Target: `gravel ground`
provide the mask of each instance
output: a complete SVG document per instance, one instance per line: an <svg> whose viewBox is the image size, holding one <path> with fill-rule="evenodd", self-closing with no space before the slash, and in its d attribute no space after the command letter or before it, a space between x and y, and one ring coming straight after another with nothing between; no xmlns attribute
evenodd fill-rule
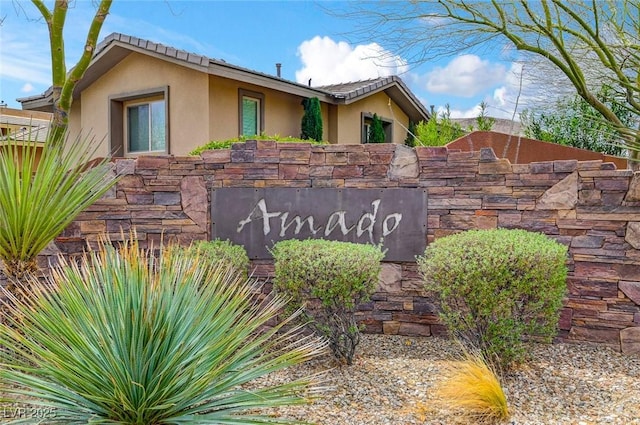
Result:
<svg viewBox="0 0 640 425"><path fill-rule="evenodd" d="M315 424L338 425L443 424L465 423L433 397L433 389L442 377L441 371L446 362L456 357L459 348L452 341L440 338L417 338L364 334L353 366L331 367L331 358L327 357L281 372L268 378L271 383L325 370L328 387L319 398L306 405L280 408L272 412L274 416L305 420ZM531 344L532 360L508 376L503 383L512 415L509 423L516 425L569 424L581 425L604 424L640 424L640 356L625 355L601 346L562 344Z"/></svg>

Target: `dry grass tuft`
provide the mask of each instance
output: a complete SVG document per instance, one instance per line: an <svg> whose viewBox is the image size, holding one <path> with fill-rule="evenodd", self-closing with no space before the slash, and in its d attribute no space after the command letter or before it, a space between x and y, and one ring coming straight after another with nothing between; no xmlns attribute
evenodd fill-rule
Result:
<svg viewBox="0 0 640 425"><path fill-rule="evenodd" d="M502 388L499 377L494 368L480 353L471 353L466 351L462 360L450 362L443 367L444 379L436 389L435 394L439 402L468 422L476 424L496 424L505 422L510 416L505 393Z"/></svg>

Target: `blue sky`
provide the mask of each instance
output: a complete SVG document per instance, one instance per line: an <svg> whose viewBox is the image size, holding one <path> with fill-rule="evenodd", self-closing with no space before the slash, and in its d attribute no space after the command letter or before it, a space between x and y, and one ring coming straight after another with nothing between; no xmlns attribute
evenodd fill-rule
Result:
<svg viewBox="0 0 640 425"><path fill-rule="evenodd" d="M345 2L311 1L115 0L102 30L100 40L113 32L119 32L218 59L257 71L275 74L275 63L282 63L282 78L305 83L311 78L313 86L358 80L398 74L428 109L432 104L439 110L449 103L453 117L474 117L482 100L489 103L489 115L512 118L519 80L517 64L501 61L495 57L463 54L416 66L408 66L404 58L395 55L374 39L366 40L360 34L355 41L351 29L357 23L329 12L344 9ZM10 107L20 108L15 99L40 94L50 86L50 62L47 27L29 0L0 0L0 99ZM65 38L68 66L73 65L79 56L95 6L91 0L76 0L67 15Z"/></svg>

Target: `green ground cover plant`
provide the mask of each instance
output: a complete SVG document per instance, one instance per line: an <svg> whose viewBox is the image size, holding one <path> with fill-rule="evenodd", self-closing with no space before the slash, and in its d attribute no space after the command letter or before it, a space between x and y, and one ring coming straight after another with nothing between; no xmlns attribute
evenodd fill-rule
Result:
<svg viewBox="0 0 640 425"><path fill-rule="evenodd" d="M274 289L291 299L290 308L302 308L309 324L315 332L328 338L331 349L338 360L352 364L356 347L359 343L360 329L356 321L355 314L358 304L366 302L376 289L384 251L379 246L315 239L280 241L274 245L271 251L275 261Z"/></svg>
<svg viewBox="0 0 640 425"><path fill-rule="evenodd" d="M206 150L225 149L229 149L235 143L243 143L252 140L262 140L275 141L279 143L302 143L323 144L327 144L327 142L310 139L304 139L288 136L285 137L277 135L269 136L270 135L260 134L262 135L246 136L238 136L240 137L224 140L219 140L211 141L204 145L198 147L189 153L191 155L199 155Z"/></svg>
<svg viewBox="0 0 640 425"><path fill-rule="evenodd" d="M549 342L556 333L562 301L566 291L567 268L565 264L567 256L567 247L542 234L516 229L493 229L489 230L470 230L438 239L429 245L418 261L419 269L425 280L425 288L434 293L440 308L440 317L452 335L460 340L471 350L478 349L499 367L506 369L526 358L523 337L536 337Z"/></svg>
<svg viewBox="0 0 640 425"><path fill-rule="evenodd" d="M133 240L116 249L107 241L79 261L65 262L53 268L50 282L29 281L28 295L9 307L14 310L0 326L0 344L6 348L0 359L0 394L5 394L4 402L35 406L53 412L46 420L50 424L78 424L95 423L137 425L175 424L272 424L293 423L255 409L306 402L316 392L315 377L302 377L288 382L275 384L267 382L245 389L246 385L272 372L306 361L326 352L326 342L314 336L301 336L299 327L289 325L295 314L274 327L267 327L286 305L286 300L276 295L257 302L255 285L222 263L215 265L185 251L162 249L160 254L140 249ZM18 418L11 423L24 423Z"/></svg>

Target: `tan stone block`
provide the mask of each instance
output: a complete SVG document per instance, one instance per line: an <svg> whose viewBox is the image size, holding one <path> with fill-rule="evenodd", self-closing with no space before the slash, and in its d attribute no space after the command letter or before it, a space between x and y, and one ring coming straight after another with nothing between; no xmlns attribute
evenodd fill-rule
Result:
<svg viewBox="0 0 640 425"><path fill-rule="evenodd" d="M640 249L640 222L638 221L628 222L626 231L625 240L629 244L636 249Z"/></svg>
<svg viewBox="0 0 640 425"><path fill-rule="evenodd" d="M636 202L640 201L640 172L635 172L630 182L628 191L625 198L625 201L630 202Z"/></svg>
<svg viewBox="0 0 640 425"><path fill-rule="evenodd" d="M208 223L208 207L209 203L208 198L208 192L203 178L199 176L188 176L183 178L180 185L181 201L181 205L183 210L196 225L207 228Z"/></svg>
<svg viewBox="0 0 640 425"><path fill-rule="evenodd" d="M537 201L537 208L543 210L570 210L575 208L578 200L578 172L573 172L562 180L547 190Z"/></svg>
<svg viewBox="0 0 640 425"><path fill-rule="evenodd" d="M640 354L640 327L629 327L620 331L620 335L621 351L625 354Z"/></svg>
<svg viewBox="0 0 640 425"><path fill-rule="evenodd" d="M383 333L389 335L397 335L400 328L400 322L394 321L385 321L382 326L383 328Z"/></svg>
<svg viewBox="0 0 640 425"><path fill-rule="evenodd" d="M431 326L423 324L402 322L399 327L398 334L406 336L431 336Z"/></svg>
<svg viewBox="0 0 640 425"><path fill-rule="evenodd" d="M621 292L628 298L640 306L640 282L632 281L621 281L618 286Z"/></svg>
<svg viewBox="0 0 640 425"><path fill-rule="evenodd" d="M483 175L507 174L513 172L512 165L508 159L504 158L491 162L483 162L479 163L478 170L478 174Z"/></svg>
<svg viewBox="0 0 640 425"><path fill-rule="evenodd" d="M105 220L90 220L88 221L80 221L79 223L80 231L83 233L99 233L106 232L106 224Z"/></svg>
<svg viewBox="0 0 640 425"><path fill-rule="evenodd" d="M414 149L408 147L403 145L397 145L389 170L389 175L391 179L417 178L419 174L419 165L418 158Z"/></svg>
<svg viewBox="0 0 640 425"><path fill-rule="evenodd" d="M402 269L401 265L392 263L383 263L379 276L378 285L376 292L380 292L395 293L402 292L402 285L401 281L402 277Z"/></svg>

